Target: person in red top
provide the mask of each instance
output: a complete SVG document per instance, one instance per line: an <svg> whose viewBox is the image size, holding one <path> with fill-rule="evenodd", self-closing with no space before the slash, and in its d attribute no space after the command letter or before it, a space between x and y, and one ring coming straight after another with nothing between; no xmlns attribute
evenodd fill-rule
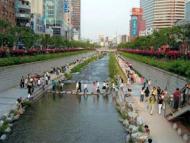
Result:
<svg viewBox="0 0 190 143"><path fill-rule="evenodd" d="M181 93L178 87L174 93L173 92L174 104L174 109L176 109L177 110L179 106L180 96L181 98Z"/></svg>

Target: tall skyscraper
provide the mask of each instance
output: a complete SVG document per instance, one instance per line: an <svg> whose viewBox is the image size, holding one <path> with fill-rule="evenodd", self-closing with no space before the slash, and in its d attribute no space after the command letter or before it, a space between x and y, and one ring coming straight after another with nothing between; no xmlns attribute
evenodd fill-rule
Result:
<svg viewBox="0 0 190 143"><path fill-rule="evenodd" d="M185 19L186 21L190 21L190 0L189 0L186 2L185 9Z"/></svg>
<svg viewBox="0 0 190 143"><path fill-rule="evenodd" d="M44 23L46 27L46 28L50 29L49 28L53 29L53 34L56 35L63 35L63 20L64 14L63 5L64 7L63 2L65 1L61 0L44 0L43 7Z"/></svg>
<svg viewBox="0 0 190 143"><path fill-rule="evenodd" d="M145 25L147 29L148 29L153 27L154 15L154 1L156 0L140 0L140 6L143 10L143 19L145 20L146 24L147 25Z"/></svg>
<svg viewBox="0 0 190 143"><path fill-rule="evenodd" d="M159 29L169 27L171 27L179 20L185 19L184 18L185 0L140 0L140 5L143 10L144 10L144 14L143 16L145 20L146 24L146 29Z"/></svg>
<svg viewBox="0 0 190 143"><path fill-rule="evenodd" d="M143 15L143 9L141 8L133 8L132 11L130 23L130 38L132 38L132 39L137 37L140 36L141 31L144 31L145 29L145 22L142 17Z"/></svg>
<svg viewBox="0 0 190 143"><path fill-rule="evenodd" d="M15 4L16 16L16 22L18 26L28 26L26 25L30 23L31 15L31 5L29 0L21 0L23 1L19 0L15 0Z"/></svg>
<svg viewBox="0 0 190 143"><path fill-rule="evenodd" d="M0 19L3 20L7 21L13 24L15 24L15 0L11 0L3 1L1 0L0 3Z"/></svg>
<svg viewBox="0 0 190 143"><path fill-rule="evenodd" d="M72 9L71 22L73 28L76 33L76 30L79 34L79 39L80 37L81 23L81 0L71 0Z"/></svg>
<svg viewBox="0 0 190 143"><path fill-rule="evenodd" d="M42 17L43 13L43 0L30 0L31 6L31 13L36 14L40 14Z"/></svg>

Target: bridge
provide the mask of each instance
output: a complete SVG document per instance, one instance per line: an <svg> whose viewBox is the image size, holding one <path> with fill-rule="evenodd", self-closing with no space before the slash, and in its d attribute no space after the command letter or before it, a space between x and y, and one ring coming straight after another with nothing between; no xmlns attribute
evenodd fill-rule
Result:
<svg viewBox="0 0 190 143"><path fill-rule="evenodd" d="M96 51L103 52L116 52L118 50L114 48L97 48Z"/></svg>

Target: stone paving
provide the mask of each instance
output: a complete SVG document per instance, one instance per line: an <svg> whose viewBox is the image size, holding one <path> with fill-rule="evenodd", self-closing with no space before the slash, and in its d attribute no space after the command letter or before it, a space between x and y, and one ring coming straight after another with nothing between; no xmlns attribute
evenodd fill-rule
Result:
<svg viewBox="0 0 190 143"><path fill-rule="evenodd" d="M153 115L150 115L146 107L146 104L141 102L140 101L139 96L142 85L136 84L132 85L131 86L132 92L132 96L127 98L128 101L132 102L133 106L134 106L135 110L137 110L139 114L144 120L145 123L149 125L151 133L152 139L153 137L153 143L183 143L183 141L181 137L177 135L177 133L172 127L170 123L165 119L163 115L159 115L157 109L157 107L155 107L155 111ZM125 63L120 59L119 58L119 63L125 73Z"/></svg>

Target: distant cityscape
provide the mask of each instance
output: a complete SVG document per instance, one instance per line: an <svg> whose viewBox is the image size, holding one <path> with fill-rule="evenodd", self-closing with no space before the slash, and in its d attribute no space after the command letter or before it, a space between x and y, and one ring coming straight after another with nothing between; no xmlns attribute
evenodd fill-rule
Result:
<svg viewBox="0 0 190 143"><path fill-rule="evenodd" d="M65 39L72 40L79 40L80 38L80 17L81 9L80 11L81 4L80 0L5 0L1 1L0 2L0 19L3 20L7 21L14 25L25 27L29 27L37 34L48 34L52 36L57 35L65 37Z"/></svg>
<svg viewBox="0 0 190 143"><path fill-rule="evenodd" d="M99 35L99 45L107 47L117 47L115 46L121 43L124 43L132 41L138 37L151 35L155 30L158 30L175 26L179 26L185 24L190 23L190 0L140 0L140 7L135 7L131 9L131 18L129 22L129 24L130 32L122 35L117 35L116 33L115 37L108 37L103 35Z"/></svg>
<svg viewBox="0 0 190 143"><path fill-rule="evenodd" d="M79 40L81 37L81 0L7 0L5 1L0 1L0 19L8 21L14 25L30 27L35 33L40 34L58 35L62 36L66 39L71 40ZM132 41L138 37L152 35L153 31L175 26L176 25L182 25L185 23L190 23L190 1L188 0L140 0L140 7L133 7L131 10L131 16L128 27L130 28L129 33L121 35L116 35L112 37L108 37L104 34L100 34L97 42L100 46L104 47L116 47L118 44L127 42Z"/></svg>

